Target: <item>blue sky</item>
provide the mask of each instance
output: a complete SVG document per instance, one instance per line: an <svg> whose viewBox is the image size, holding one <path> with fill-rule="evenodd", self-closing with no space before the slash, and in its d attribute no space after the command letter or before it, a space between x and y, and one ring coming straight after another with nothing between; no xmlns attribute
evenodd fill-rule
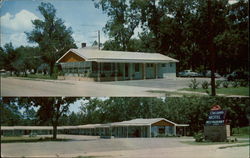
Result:
<svg viewBox="0 0 250 158"><path fill-rule="evenodd" d="M94 2L91 0L5 0L2 4L0 12L1 22L1 46L8 42L12 42L15 47L22 45L36 45L27 42L26 36L23 32L28 32L32 30L33 26L31 20L38 19L44 19L40 13L37 9L41 2L48 2L52 3L57 10L57 17L61 18L64 20L66 27L72 27L73 33L73 37L78 47L82 42L86 42L88 46L92 44L94 40L97 40L97 30L101 30L101 42L103 42L109 38L103 34L102 29L105 25L108 19L108 18L101 10L94 7Z"/></svg>

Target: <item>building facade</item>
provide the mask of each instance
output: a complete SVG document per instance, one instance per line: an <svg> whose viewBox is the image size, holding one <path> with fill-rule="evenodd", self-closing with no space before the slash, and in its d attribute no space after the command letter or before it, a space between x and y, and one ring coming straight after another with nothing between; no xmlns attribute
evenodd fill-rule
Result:
<svg viewBox="0 0 250 158"><path fill-rule="evenodd" d="M158 53L145 53L133 52L111 51L107 51L92 49L83 48L79 49L71 49L62 56L57 62L61 66L63 74L58 79L68 79L85 80L106 81L129 80L149 79L162 78L172 78L176 77L176 63L178 60L174 59Z"/></svg>
<svg viewBox="0 0 250 158"><path fill-rule="evenodd" d="M104 124L91 124L75 126L58 126L57 130L59 135L60 134L86 135L105 137L131 138L134 137L162 137L169 136L186 135L186 128L190 125L184 124L177 124L173 122L163 118L154 118L152 119L137 119L126 121L112 123ZM12 135L23 135L38 134L36 135L43 134L52 134L53 126L1 126L1 135L5 136Z"/></svg>

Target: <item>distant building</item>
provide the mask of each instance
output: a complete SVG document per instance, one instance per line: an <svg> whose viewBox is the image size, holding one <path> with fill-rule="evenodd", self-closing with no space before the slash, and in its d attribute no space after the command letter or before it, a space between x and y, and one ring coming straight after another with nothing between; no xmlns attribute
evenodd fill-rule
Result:
<svg viewBox="0 0 250 158"><path fill-rule="evenodd" d="M58 77L61 79L72 79L81 80L92 79L96 81L101 81L134 80L144 79L167 78L172 78L176 77L176 63L178 60L169 57L158 53L146 53L136 52L114 51L106 51L102 50L85 48L79 49L71 49L64 54L57 62L62 66L63 75Z"/></svg>
<svg viewBox="0 0 250 158"><path fill-rule="evenodd" d="M105 124L91 124L75 126L58 126L57 130L59 134L64 134L85 135L89 135L105 137L121 137L125 138L134 137L154 137L183 135L187 135L187 130L188 124L177 124L173 122L163 118L153 118L151 119L135 119L127 121L118 122ZM52 126L1 126L1 135L28 135L33 133L38 134L52 134Z"/></svg>

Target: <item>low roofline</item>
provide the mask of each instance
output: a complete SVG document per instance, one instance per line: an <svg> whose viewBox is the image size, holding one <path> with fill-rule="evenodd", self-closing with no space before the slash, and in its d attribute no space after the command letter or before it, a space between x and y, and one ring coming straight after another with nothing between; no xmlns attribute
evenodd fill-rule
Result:
<svg viewBox="0 0 250 158"><path fill-rule="evenodd" d="M188 127L190 125L188 124L178 124L175 126L180 127Z"/></svg>
<svg viewBox="0 0 250 158"><path fill-rule="evenodd" d="M111 59L97 58L92 58L88 59L84 56L80 54L75 51L77 49L69 49L65 54L56 61L56 63L60 63L60 60L64 58L68 53L72 52L79 56L80 57L87 61L104 62L117 62L122 63L129 62L125 60L129 60L131 61L136 60L133 62L138 63L163 63L170 62L168 63L173 62L179 62L179 60L166 56L171 60L150 60L134 59L115 59L109 58ZM130 53L143 53L147 54L144 52L127 52ZM107 51L108 52L113 52L111 51L104 50L100 50L98 51L103 51L103 52ZM121 51L113 51L116 52L123 52ZM153 53L155 54L159 54L161 53ZM126 52L125 50L124 52ZM152 52L151 54L153 54ZM161 54L162 55L164 54ZM164 55L165 56L167 55Z"/></svg>

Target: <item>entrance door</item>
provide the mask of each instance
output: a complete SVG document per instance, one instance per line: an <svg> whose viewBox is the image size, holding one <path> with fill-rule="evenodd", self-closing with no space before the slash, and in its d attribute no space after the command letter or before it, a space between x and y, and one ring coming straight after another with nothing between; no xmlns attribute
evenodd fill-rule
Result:
<svg viewBox="0 0 250 158"><path fill-rule="evenodd" d="M165 127L164 126L160 126L158 129L158 133L161 134L165 134Z"/></svg>

